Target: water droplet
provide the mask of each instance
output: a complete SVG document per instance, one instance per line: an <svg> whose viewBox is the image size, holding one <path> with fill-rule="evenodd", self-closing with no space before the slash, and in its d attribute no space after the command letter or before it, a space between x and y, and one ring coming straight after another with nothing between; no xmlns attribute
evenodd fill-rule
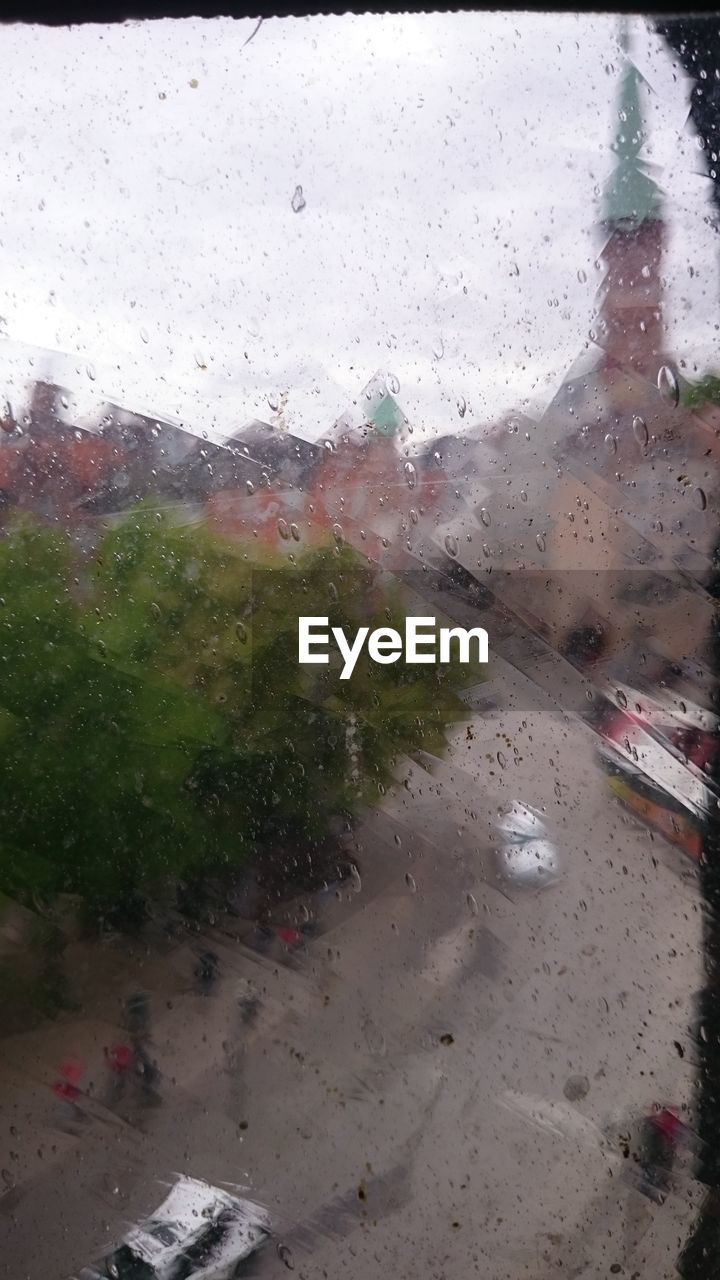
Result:
<svg viewBox="0 0 720 1280"><path fill-rule="evenodd" d="M587 275L584 269L580 268L577 273L577 278L580 283L585 283L587 280Z"/></svg>
<svg viewBox="0 0 720 1280"><path fill-rule="evenodd" d="M293 212L298 213L302 211L306 206L306 202L301 185L297 185L292 198L291 205Z"/></svg>
<svg viewBox="0 0 720 1280"><path fill-rule="evenodd" d="M285 519L279 516L277 523L277 526L280 537L285 540L288 540L290 536L290 532L289 527Z"/></svg>
<svg viewBox="0 0 720 1280"><path fill-rule="evenodd" d="M475 897L472 893L468 892L466 895L466 903L471 915L476 916L479 914L479 909L477 901Z"/></svg>
<svg viewBox="0 0 720 1280"><path fill-rule="evenodd" d="M419 518L418 513L414 508L411 508L409 513L411 522L417 526Z"/></svg>
<svg viewBox="0 0 720 1280"><path fill-rule="evenodd" d="M442 455L436 450L433 454L433 460L438 467L442 467L443 463Z"/></svg>
<svg viewBox="0 0 720 1280"><path fill-rule="evenodd" d="M328 583L328 594L331 600L335 601L339 601L339 593L337 588L334 583Z"/></svg>
<svg viewBox="0 0 720 1280"><path fill-rule="evenodd" d="M362 892L362 880L357 866L353 864L350 873L353 892L358 893Z"/></svg>
<svg viewBox="0 0 720 1280"><path fill-rule="evenodd" d="M417 476L415 465L409 461L404 464L405 479L409 488L415 488Z"/></svg>
<svg viewBox="0 0 720 1280"><path fill-rule="evenodd" d="M341 525L337 523L332 527L333 536L339 547L344 543L344 533Z"/></svg>
<svg viewBox="0 0 720 1280"><path fill-rule="evenodd" d="M648 430L645 422L643 418L639 416L634 416L632 426L634 436L639 445L643 448L648 442Z"/></svg>
<svg viewBox="0 0 720 1280"><path fill-rule="evenodd" d="M457 411L461 419L465 416L467 405L466 401L464 397L460 397L457 401Z"/></svg>
<svg viewBox="0 0 720 1280"><path fill-rule="evenodd" d="M520 273L519 266L514 262L510 264L510 269L509 274L512 276L519 276Z"/></svg>
<svg viewBox="0 0 720 1280"><path fill-rule="evenodd" d="M545 536L541 533L536 534L536 544L539 550L543 553L546 549L546 543Z"/></svg>
<svg viewBox="0 0 720 1280"><path fill-rule="evenodd" d="M521 489L520 494L521 501L526 502L528 501L528 496L526 491Z"/></svg>
<svg viewBox="0 0 720 1280"><path fill-rule="evenodd" d="M142 327L140 330L140 337L143 342L147 344L149 341L149 336L148 332L146 328Z"/></svg>
<svg viewBox="0 0 720 1280"><path fill-rule="evenodd" d="M277 1249L277 1255L287 1269L294 1270L295 1268L294 1258L291 1249L286 1245L278 1242Z"/></svg>
<svg viewBox="0 0 720 1280"><path fill-rule="evenodd" d="M622 708L626 708L628 704L626 695L621 689L616 691L617 702Z"/></svg>
<svg viewBox="0 0 720 1280"><path fill-rule="evenodd" d="M604 444L609 453L614 454L617 448L617 442L615 436L611 433L607 433L604 438Z"/></svg>
<svg viewBox="0 0 720 1280"><path fill-rule="evenodd" d="M291 523L290 530L291 536L294 541L299 542L300 540L300 532L297 524Z"/></svg>
<svg viewBox="0 0 720 1280"><path fill-rule="evenodd" d="M566 1081L563 1087L563 1093L566 1099L572 1102L584 1099L590 1091L590 1083L588 1077L581 1075L570 1076Z"/></svg>
<svg viewBox="0 0 720 1280"><path fill-rule="evenodd" d="M674 407L678 405L679 401L679 387L674 372L668 366L664 365L660 369L657 376L657 384L659 392L665 401Z"/></svg>
<svg viewBox="0 0 720 1280"><path fill-rule="evenodd" d="M400 382L396 375L391 373L387 378L387 388L392 395L397 395L400 390Z"/></svg>
<svg viewBox="0 0 720 1280"><path fill-rule="evenodd" d="M246 643L248 638L248 632L246 627L242 621L238 621L235 625L236 636L241 643Z"/></svg>
<svg viewBox="0 0 720 1280"><path fill-rule="evenodd" d="M161 619L162 613L160 606L157 603L153 602L150 606L150 610L153 616L157 620Z"/></svg>
<svg viewBox="0 0 720 1280"><path fill-rule="evenodd" d="M267 402L270 408L274 412L278 411L279 404L279 399L276 394L272 393L267 396Z"/></svg>
<svg viewBox="0 0 720 1280"><path fill-rule="evenodd" d="M694 505L700 510L705 510L707 506L707 497L705 492L700 486L694 489L693 498Z"/></svg>
<svg viewBox="0 0 720 1280"><path fill-rule="evenodd" d="M246 482L246 490L249 495L253 495L255 491L255 487L252 481L248 479Z"/></svg>
<svg viewBox="0 0 720 1280"><path fill-rule="evenodd" d="M491 518L490 514L486 508L482 507L480 511L480 518L481 522L484 526L489 527L491 523Z"/></svg>
<svg viewBox="0 0 720 1280"><path fill-rule="evenodd" d="M88 364L86 367L86 373L88 377L91 381L95 381L96 377L96 371L94 365Z"/></svg>
<svg viewBox="0 0 720 1280"><path fill-rule="evenodd" d="M61 404L63 408L68 409L69 407L69 400L65 395L61 395L60 400L61 400Z"/></svg>
<svg viewBox="0 0 720 1280"><path fill-rule="evenodd" d="M194 354L194 359L197 367L204 370L207 366L203 354L198 349Z"/></svg>
<svg viewBox="0 0 720 1280"><path fill-rule="evenodd" d="M444 355L444 343L442 338L439 338L433 345L433 355L436 360L441 360Z"/></svg>
<svg viewBox="0 0 720 1280"><path fill-rule="evenodd" d="M407 872L405 876L405 880L408 887L412 893L415 893L417 889L417 885L415 880L411 873Z"/></svg>
<svg viewBox="0 0 720 1280"><path fill-rule="evenodd" d="M499 765L503 768L507 765L507 759L502 751L498 751L496 754L496 758Z"/></svg>
<svg viewBox="0 0 720 1280"><path fill-rule="evenodd" d="M449 555L453 557L457 556L459 550L459 546L456 538L451 534L446 534L444 541L445 548Z"/></svg>

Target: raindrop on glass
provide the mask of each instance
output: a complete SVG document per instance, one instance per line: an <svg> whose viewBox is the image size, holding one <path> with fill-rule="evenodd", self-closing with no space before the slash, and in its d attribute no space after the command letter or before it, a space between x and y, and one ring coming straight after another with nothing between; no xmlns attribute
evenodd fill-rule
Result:
<svg viewBox="0 0 720 1280"><path fill-rule="evenodd" d="M158 620L161 618L162 614L160 607L157 603L153 602L150 607L150 611L155 619Z"/></svg>
<svg viewBox="0 0 720 1280"><path fill-rule="evenodd" d="M96 377L96 373L94 365L88 364L86 367L86 372L88 377L91 381L95 381Z"/></svg>
<svg viewBox="0 0 720 1280"><path fill-rule="evenodd" d="M246 482L246 489L248 494L251 495L255 493L255 487L252 481L248 479Z"/></svg>
<svg viewBox="0 0 720 1280"><path fill-rule="evenodd" d="M147 329L143 327L140 330L140 337L143 342L147 344L149 341L149 335Z"/></svg>
<svg viewBox="0 0 720 1280"><path fill-rule="evenodd" d="M536 534L536 544L539 550L543 553L546 549L546 543L545 536L541 533Z"/></svg>
<svg viewBox="0 0 720 1280"><path fill-rule="evenodd" d="M479 914L479 907L476 899L472 893L468 892L466 895L466 903L471 915L476 916Z"/></svg>
<svg viewBox="0 0 720 1280"><path fill-rule="evenodd" d="M336 523L333 526L332 530L334 539L339 546L343 545L344 539L344 533L341 525Z"/></svg>
<svg viewBox="0 0 720 1280"><path fill-rule="evenodd" d="M632 426L634 436L639 445L643 448L648 442L648 430L645 422L643 418L639 416L634 416Z"/></svg>
<svg viewBox="0 0 720 1280"><path fill-rule="evenodd" d="M392 374L388 374L387 383L387 388L392 395L397 395L400 390L400 382L396 375Z"/></svg>
<svg viewBox="0 0 720 1280"><path fill-rule="evenodd" d="M464 397L460 397L457 401L457 410L460 417L463 418L465 415L467 407L466 401Z"/></svg>
<svg viewBox="0 0 720 1280"><path fill-rule="evenodd" d="M622 708L626 708L628 704L626 694L621 690L617 690L616 694L618 703Z"/></svg>
<svg viewBox="0 0 720 1280"><path fill-rule="evenodd" d="M273 412L277 412L279 405L279 399L274 393L267 396L267 401L268 405Z"/></svg>
<svg viewBox="0 0 720 1280"><path fill-rule="evenodd" d="M410 872L407 872L405 876L405 880L408 887L412 893L416 892L417 888L416 882L414 878Z"/></svg>
<svg viewBox="0 0 720 1280"><path fill-rule="evenodd" d="M658 389L661 395L666 402L674 407L678 405L679 401L679 387L674 373L668 366L664 365L660 368L657 377L657 383Z"/></svg>
<svg viewBox="0 0 720 1280"><path fill-rule="evenodd" d="M290 526L290 530L291 536L294 541L299 542L300 540L300 533L298 525L293 522Z"/></svg>
<svg viewBox="0 0 720 1280"><path fill-rule="evenodd" d="M609 453L614 454L617 448L617 442L615 437L612 433L605 434L604 442L605 446Z"/></svg>
<svg viewBox="0 0 720 1280"><path fill-rule="evenodd" d="M490 514L486 508L482 507L480 511L480 517L481 521L484 526L489 527L491 523L491 518Z"/></svg>
<svg viewBox="0 0 720 1280"><path fill-rule="evenodd" d="M700 510L705 510L707 506L707 497L705 492L700 486L694 489L693 498L694 505Z"/></svg>
<svg viewBox="0 0 720 1280"><path fill-rule="evenodd" d="M409 488L414 488L416 484L416 469L412 462L405 462L404 467L405 478Z"/></svg>
<svg viewBox="0 0 720 1280"><path fill-rule="evenodd" d="M417 525L419 518L417 511L413 508L411 508L409 513L411 521L413 524Z"/></svg>
<svg viewBox="0 0 720 1280"><path fill-rule="evenodd" d="M277 1253L278 1257L287 1269L294 1270L295 1266L293 1255L291 1249L286 1245L278 1242L277 1249Z"/></svg>
<svg viewBox="0 0 720 1280"><path fill-rule="evenodd" d="M236 636L241 643L246 643L248 636L247 628L241 621L237 621L235 627Z"/></svg>
<svg viewBox="0 0 720 1280"><path fill-rule="evenodd" d="M288 540L290 536L289 526L284 518L280 517L277 522L277 526L280 537L284 540Z"/></svg>
<svg viewBox="0 0 720 1280"><path fill-rule="evenodd" d="M292 198L291 205L293 212L300 213L306 206L306 202L301 185L297 185Z"/></svg>
<svg viewBox="0 0 720 1280"><path fill-rule="evenodd" d="M446 534L444 541L445 548L449 555L453 557L457 556L459 550L459 546L456 538L451 534Z"/></svg>

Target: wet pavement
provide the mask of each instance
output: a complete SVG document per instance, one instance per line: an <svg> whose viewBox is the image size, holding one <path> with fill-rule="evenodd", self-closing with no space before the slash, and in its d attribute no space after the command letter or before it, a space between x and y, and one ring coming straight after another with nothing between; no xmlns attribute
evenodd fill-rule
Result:
<svg viewBox="0 0 720 1280"><path fill-rule="evenodd" d="M458 733L446 763L408 766L408 780L387 801L388 821L403 833L399 842L375 840L372 821L357 833L359 877L346 886L337 924L305 943L301 958L289 967L214 934L220 977L210 998L192 989L192 951L177 954L170 969L187 974L189 990L168 993L168 967L155 965L167 991L153 990L152 1054L162 1072L155 1107L140 1095L112 1112L94 1100L76 1137L57 1132L51 1093L42 1077L52 1055L83 1038L97 1050L112 1030L68 1018L52 1030L52 1049L43 1031L8 1042L2 1110L24 1150L33 1144L43 1153L0 1203L6 1234L2 1275L46 1280L49 1255L60 1277L99 1255L162 1196L162 1185L179 1173L241 1188L270 1208L277 1241L292 1249L298 1273L366 1276L373 1257L392 1259L399 1275L479 1273L493 1280L526 1274L596 1275L617 1261L624 1273L671 1274L669 1259L693 1209L688 1181L661 1206L652 1205L623 1181L624 1155L613 1135L626 1117L662 1101L689 1102L693 1059L687 1032L699 976L699 912L694 870L689 860L627 815L607 791L595 763L596 738L512 667L497 659L492 688L500 706L468 735ZM534 893L497 885L488 835L498 807L517 797L542 806L564 861L562 882ZM249 980L261 1001L255 1025L244 1025L240 1000ZM519 749L504 767L486 768L500 735ZM271 1249L256 1262L262 1274L282 1274L288 1263ZM588 1083L576 1098L566 1084L578 1076ZM152 986L152 958L147 957L145 982Z"/></svg>

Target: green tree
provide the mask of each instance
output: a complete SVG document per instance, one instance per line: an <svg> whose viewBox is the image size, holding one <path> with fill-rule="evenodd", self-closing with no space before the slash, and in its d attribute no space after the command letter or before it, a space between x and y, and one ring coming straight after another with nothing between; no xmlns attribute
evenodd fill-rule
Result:
<svg viewBox="0 0 720 1280"><path fill-rule="evenodd" d="M377 666L364 656L345 683L334 666L301 667L297 661L297 618L319 612L350 633L359 625L397 625L403 614L401 587L381 578L350 548L330 546L300 554L291 569L268 557L252 563L248 546L213 535L202 524L172 524L144 504L82 551L73 537L32 523L18 523L0 542L0 749L2 753L0 888L13 895L52 897L62 891L80 894L96 915L125 910L140 897L175 894L179 880L205 877L241 863L253 852L296 847L325 838L335 814L354 815L389 786L398 755L420 749L442 752L448 727L466 716L460 688L481 678L482 668Z"/></svg>

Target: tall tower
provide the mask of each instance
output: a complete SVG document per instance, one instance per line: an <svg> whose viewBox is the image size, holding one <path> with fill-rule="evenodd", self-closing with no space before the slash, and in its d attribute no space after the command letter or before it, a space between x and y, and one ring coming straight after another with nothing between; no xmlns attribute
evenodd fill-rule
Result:
<svg viewBox="0 0 720 1280"><path fill-rule="evenodd" d="M647 172L647 165L639 158L645 139L639 92L646 82L629 58L627 33L623 29L621 36L625 67L620 84L618 103L619 128L612 147L617 159L603 192L602 230L608 237L600 256L607 272L600 293L600 317L598 341L605 351L604 369L628 367L655 381L663 348L661 267L665 238L661 191Z"/></svg>

